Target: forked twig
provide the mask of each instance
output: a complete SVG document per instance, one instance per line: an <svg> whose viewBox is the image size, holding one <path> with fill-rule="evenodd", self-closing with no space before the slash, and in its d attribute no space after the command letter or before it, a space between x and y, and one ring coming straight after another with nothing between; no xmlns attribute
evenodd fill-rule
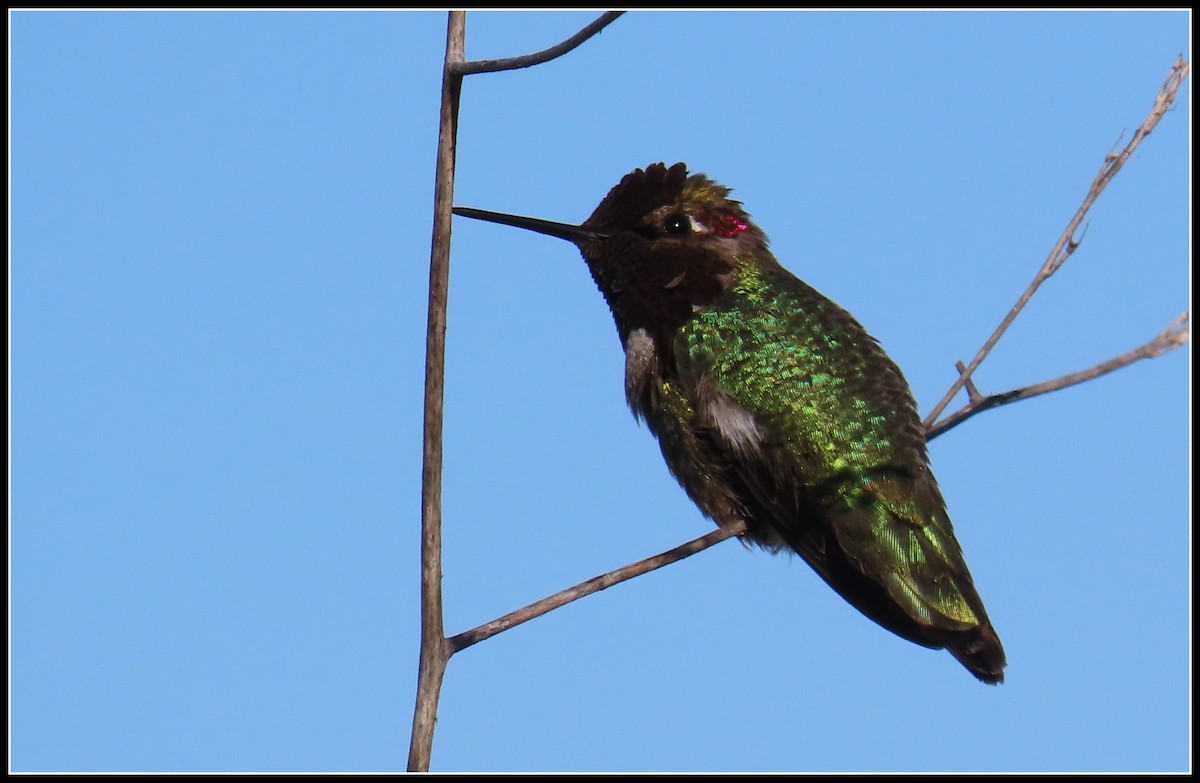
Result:
<svg viewBox="0 0 1200 783"><path fill-rule="evenodd" d="M1190 71L1190 62L1178 57L1156 96L1152 108L1144 122L1135 132L1129 142L1120 153L1109 152L1081 205L1069 223L1035 277L997 328L966 367L960 369L959 376L923 422L927 432L932 430L937 419L987 356L1039 287L1059 269L1081 244L1082 236L1075 238L1088 212L1100 194L1140 144L1143 139L1151 133L1174 102L1179 88Z"/></svg>
<svg viewBox="0 0 1200 783"><path fill-rule="evenodd" d="M1089 368L1040 383L998 394L984 396L978 393L971 381L966 382L971 399L967 405L942 419L932 426L926 426L927 440L931 440L977 414L997 407L1069 387L1101 376L1126 366L1140 359L1155 358L1178 348L1190 340L1190 314L1186 311L1149 342L1130 351ZM965 369L960 361L957 365L962 373Z"/></svg>
<svg viewBox="0 0 1200 783"><path fill-rule="evenodd" d="M456 65L455 70L459 75L519 69L543 63L561 56L572 50L595 35L622 15L623 11L605 13L571 37L556 45L538 52L507 58L464 62Z"/></svg>

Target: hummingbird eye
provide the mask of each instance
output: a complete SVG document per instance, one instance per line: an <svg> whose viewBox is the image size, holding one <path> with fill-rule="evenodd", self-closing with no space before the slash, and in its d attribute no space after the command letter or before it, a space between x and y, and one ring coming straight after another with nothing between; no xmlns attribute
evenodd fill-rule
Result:
<svg viewBox="0 0 1200 783"><path fill-rule="evenodd" d="M683 214L677 213L669 216L664 220L663 226L664 230L668 235L679 236L690 234L692 231L692 224L690 218Z"/></svg>

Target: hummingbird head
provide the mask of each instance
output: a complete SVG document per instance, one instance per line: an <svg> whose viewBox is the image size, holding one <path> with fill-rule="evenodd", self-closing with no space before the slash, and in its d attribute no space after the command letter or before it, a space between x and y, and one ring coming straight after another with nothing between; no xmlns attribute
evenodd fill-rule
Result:
<svg viewBox="0 0 1200 783"><path fill-rule="evenodd" d="M754 251L757 244L766 244L763 234L751 221L739 202L728 198L730 189L711 180L703 174L689 175L685 164L678 163L670 167L657 163L627 174L610 192L581 227L610 237L622 231L632 232L648 242L659 242L667 252L689 247L706 246L715 253L734 254Z"/></svg>
<svg viewBox="0 0 1200 783"><path fill-rule="evenodd" d="M771 259L766 238L737 201L728 198L730 191L702 174L689 175L686 165L656 163L625 175L583 224L574 225L466 208L454 208L455 214L524 228L573 242L580 250L597 285L612 310L623 341L633 329L644 328L665 337L732 286L741 267Z"/></svg>

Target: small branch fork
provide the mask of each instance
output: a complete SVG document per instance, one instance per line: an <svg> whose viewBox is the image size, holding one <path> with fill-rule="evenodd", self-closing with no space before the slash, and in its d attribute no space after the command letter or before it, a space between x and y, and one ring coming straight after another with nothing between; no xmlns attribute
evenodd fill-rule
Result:
<svg viewBox="0 0 1200 783"><path fill-rule="evenodd" d="M441 516L442 406L450 228L458 106L463 75L523 68L546 62L572 50L613 22L623 12L608 12L560 44L537 53L501 59L464 62L465 12L451 11L449 17L438 155L427 342L424 459L422 490L422 640L416 704L408 764L408 771L428 771L441 682L450 656L477 643L580 598L678 561L745 532L744 525L719 529L667 551L598 576L477 627L448 638L444 636L441 593ZM1190 71L1190 63L1180 58L1173 66L1147 118L1120 153L1110 152L1083 202L1028 288L968 366L958 361L959 377L923 423L929 441L985 410L1082 383L1142 359L1162 356L1190 340L1190 315L1186 311L1150 342L1088 369L1001 394L983 395L970 377L1043 282L1055 273L1079 246L1084 236L1074 239L1093 203L1141 142L1153 130L1174 101L1179 87ZM938 422L937 418L962 388L967 389L968 404Z"/></svg>
<svg viewBox="0 0 1200 783"><path fill-rule="evenodd" d="M969 397L969 403L931 426L926 426L927 440L935 438L975 415L987 410L1072 386L1105 375L1141 359L1159 357L1182 346L1190 340L1190 313L1184 312L1152 340L1139 347L1087 369L1036 384L1002 393L984 396L980 394L968 376L965 382ZM966 368L961 361L956 365L961 375L967 377Z"/></svg>
<svg viewBox="0 0 1200 783"><path fill-rule="evenodd" d="M535 53L509 58L464 62L453 65L453 70L460 75L520 69L543 63L564 55L598 33L622 15L623 11L605 13L571 37L556 45Z"/></svg>
<svg viewBox="0 0 1200 783"><path fill-rule="evenodd" d="M939 423L938 418L960 390L969 383L974 372L991 351L1040 286L1056 272L1080 246L1084 236L1075 237L1092 205L1140 144L1156 127L1175 100L1179 87L1190 72L1190 62L1181 57L1176 60L1158 93L1146 119L1119 154L1110 150L1083 201L1033 280L969 364L964 367L959 363L959 376L922 423L931 437L944 432L978 412L1078 383L1112 371L1149 355L1160 355L1187 342L1190 336L1187 312L1163 333L1173 333L1173 338L1163 340L1166 349L1154 354L1143 354L1138 352L1160 343L1158 338L1148 345L1099 365L1100 371L1092 373L1096 368L1033 386L989 397L986 404L980 402L978 392L968 387L969 403Z"/></svg>

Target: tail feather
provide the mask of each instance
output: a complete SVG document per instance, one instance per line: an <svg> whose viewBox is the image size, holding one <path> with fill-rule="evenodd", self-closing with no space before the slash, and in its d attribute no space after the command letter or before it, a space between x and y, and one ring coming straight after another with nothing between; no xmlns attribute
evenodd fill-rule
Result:
<svg viewBox="0 0 1200 783"><path fill-rule="evenodd" d="M1004 682L1003 670L1006 664L1006 657L998 636L990 623L985 620L980 627L946 640L946 648L957 660L982 682L995 685Z"/></svg>
<svg viewBox="0 0 1200 783"><path fill-rule="evenodd" d="M881 583L864 575L860 569L851 563L839 547L830 545L819 546L804 535L814 533L813 528L771 530L791 549L801 556L830 586L861 613L886 629L907 640L932 649L945 648L980 681L995 685L1003 682L1006 657L1000 640L970 582L965 582L979 624L968 628L935 628L927 621L918 620L898 602ZM770 547L773 542L759 530L751 533L753 540Z"/></svg>

